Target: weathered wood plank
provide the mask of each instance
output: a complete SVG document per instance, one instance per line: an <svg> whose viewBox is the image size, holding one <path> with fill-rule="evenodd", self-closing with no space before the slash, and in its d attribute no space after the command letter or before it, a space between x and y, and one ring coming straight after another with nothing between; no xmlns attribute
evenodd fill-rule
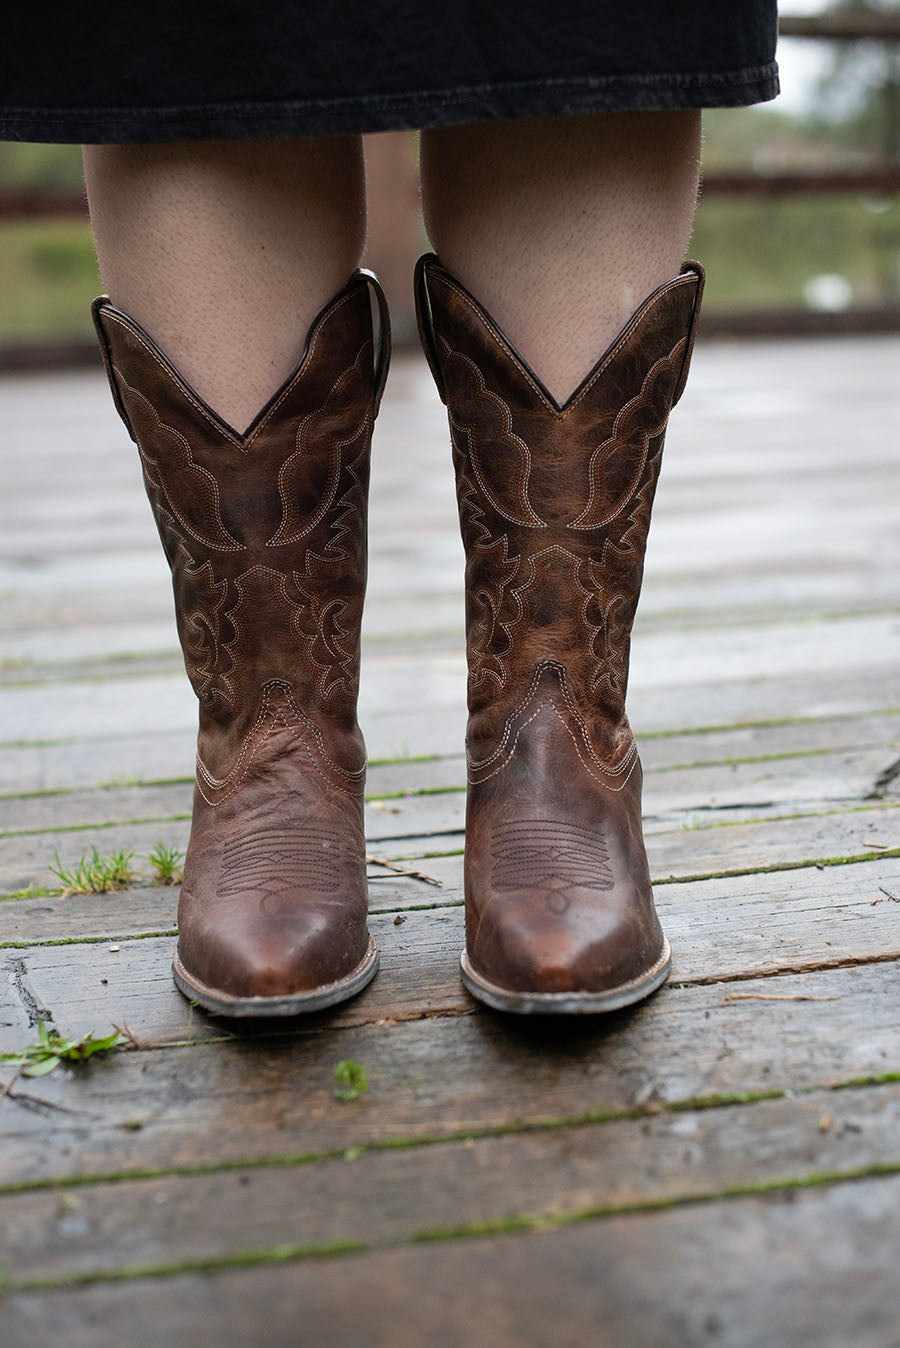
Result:
<svg viewBox="0 0 900 1348"><path fill-rule="evenodd" d="M312 1347L469 1348L474 1341L496 1348L610 1348L616 1344L675 1348L714 1342L725 1348L847 1348L884 1348L895 1343L900 1304L896 1274L896 1250L900 1235L900 1180L893 1177L838 1184L796 1195L788 1204L775 1194L584 1222L548 1232L436 1243L305 1262L15 1295L6 1303L4 1340L9 1348L32 1348L36 1342L64 1342L72 1348L106 1348L126 1343L163 1342L175 1348L212 1340L223 1348L250 1348L280 1342Z"/></svg>
<svg viewBox="0 0 900 1348"><path fill-rule="evenodd" d="M746 978L838 966L855 961L900 959L900 860L852 866L657 887L656 898L673 950L672 983L684 984ZM38 946L6 952L0 964L26 978L31 997L52 1010L55 1023L66 1034L80 1034L127 1022L146 1041L182 1039L187 1033L198 1038L221 1035L224 1023L197 1011L193 1015L171 981L172 937L115 942L112 928L109 942L80 945ZM337 1027L470 1011L474 1005L459 983L458 958L465 941L462 907L402 914L399 925L391 913L373 916L370 927L381 951L382 971L365 992L331 1014L328 1023ZM7 1030L0 1026L0 1050L13 1051L24 1043L20 1021ZM17 996L14 982L6 993L11 1002Z"/></svg>
<svg viewBox="0 0 900 1348"><path fill-rule="evenodd" d="M96 937L131 936L174 929L178 897L178 886L155 886L138 887L117 893L37 897L5 902L0 908L0 945L11 942L26 943ZM422 865L423 872L441 882L439 887L420 880L392 875L388 870L372 867L369 877L369 906L373 913L453 905L462 902L462 856L452 855L432 859Z"/></svg>
<svg viewBox="0 0 900 1348"><path fill-rule="evenodd" d="M866 798L882 772L900 756L900 720L889 717L880 741L862 748L826 750L749 762L715 760L704 766L688 758L686 766L655 770L645 764L644 811L649 816L660 816L694 808L739 811L782 808L786 802L847 801ZM367 817L367 833L373 839L460 829L464 819L465 761L460 757L373 768L366 790L370 800ZM191 782L173 783L0 799L0 838L9 833L90 826L97 823L167 818L191 812L193 789ZM372 800L382 793L396 798Z"/></svg>
<svg viewBox="0 0 900 1348"><path fill-rule="evenodd" d="M680 828L672 828L671 821L644 820L645 837L654 883L664 883L668 880L813 863L817 860L851 857L893 849L898 845L897 832L898 820L897 807L892 802L864 808L822 809L813 805L797 814L717 825L718 814L698 812ZM462 848L464 835L445 835L405 839L381 845L382 852L399 856L405 865L430 864L435 855Z"/></svg>
<svg viewBox="0 0 900 1348"><path fill-rule="evenodd" d="M30 744L15 748L0 746L0 797L42 790L75 790L111 784L126 785L177 778L192 779L194 762L194 741L189 731L150 736L130 735L103 740L78 739L58 744ZM705 763L757 755L876 748L895 742L900 735L900 715L867 715L825 718L783 725L742 725L736 729L667 734L662 738L642 737L639 745L646 774L680 765ZM462 751L448 757L436 757L424 763L408 760L393 764L370 764L367 789L371 795L394 790L464 784L465 772Z"/></svg>
<svg viewBox="0 0 900 1348"><path fill-rule="evenodd" d="M896 962L741 982L741 1000L729 1000L724 985L666 988L639 1008L578 1024L523 1023L486 1014L334 1029L322 1021L290 1034L250 1030L229 1041L186 1048L123 1052L42 1078L37 1106L21 1098L29 1089L19 1084L0 1107L0 1174L3 1182L81 1174L108 1174L132 1168L187 1166L266 1156L327 1152L399 1138L443 1136L631 1108L649 1100L686 1101L702 1096L815 1087L900 1070ZM349 1107L334 1100L333 1066L347 1056L364 1065L370 1081L368 1092Z"/></svg>
<svg viewBox="0 0 900 1348"><path fill-rule="evenodd" d="M633 662L629 701L630 716L637 733L787 717L853 714L900 705L900 645L886 644L897 622L886 618L883 647L849 670L830 662L839 660L840 639L859 652L867 634L854 628L830 635L828 652L811 646L780 673L774 650L769 676L747 677L735 671L716 680L697 641L664 634L659 650ZM81 738L136 733L147 735L180 732L192 739L196 724L196 701L183 675L66 684L3 689L1 706L4 740ZM372 757L459 753L465 737L465 663L461 641L450 652L432 651L418 660L402 654L381 660L377 679L369 659L370 676L361 689L360 715ZM667 682L643 682L638 671L665 671L676 645L692 649L693 682L679 683L670 671ZM736 629L729 639L742 650L753 646L752 634ZM727 650L726 631L714 634Z"/></svg>
<svg viewBox="0 0 900 1348"><path fill-rule="evenodd" d="M727 811L697 809L686 813L682 824L673 828L673 818L645 819L645 832L653 881L806 863L823 858L855 857L898 846L898 807L892 802L872 802L864 808L822 808L822 802L793 802L790 816L763 809L745 811L759 818L717 826ZM0 838L0 892L23 892L29 885L52 888L60 882L48 869L57 850L64 865L69 866L96 846L101 853L135 850L135 863L145 885L152 872L146 858L158 841L184 849L191 827L187 820ZM462 831L433 835L370 839L370 851L375 855L428 870L433 856L462 850L464 839ZM4 939L5 908L0 905L0 940Z"/></svg>
<svg viewBox="0 0 900 1348"><path fill-rule="evenodd" d="M0 1194L0 1266L11 1280L47 1279L224 1257L286 1245L331 1245L354 1241L370 1247L415 1239L421 1232L464 1227L473 1222L500 1224L523 1216L554 1219L584 1211L688 1200L784 1181L800 1182L818 1175L900 1166L900 1085L884 1085L695 1111L664 1113L580 1127L564 1127L498 1137L481 1137L434 1147L367 1152L352 1163L339 1157L297 1167L254 1168L83 1185L66 1193L50 1190Z"/></svg>

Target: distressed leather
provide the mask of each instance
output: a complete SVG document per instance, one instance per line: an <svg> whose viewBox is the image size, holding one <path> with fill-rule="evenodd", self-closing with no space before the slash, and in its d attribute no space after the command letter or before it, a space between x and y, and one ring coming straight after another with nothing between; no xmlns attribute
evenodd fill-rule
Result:
<svg viewBox="0 0 900 1348"><path fill-rule="evenodd" d="M471 972L499 988L528 993L605 993L646 976L667 950L653 901L641 826L641 765L625 709L631 629L640 592L646 541L668 417L686 382L702 288L702 270L695 264L648 297L581 385L560 407L477 302L430 254L419 262L417 294L423 345L449 415L462 537L466 554L466 616L468 671L468 786L465 867L467 958Z"/></svg>
<svg viewBox="0 0 900 1348"><path fill-rule="evenodd" d="M242 435L227 425L201 400L137 323L102 298L94 303L95 321L116 405L140 453L146 488L172 574L178 630L188 676L200 703L193 819L178 913L180 963L191 978L230 997L278 997L319 988L349 975L368 952L363 796L367 757L356 714L362 613L366 578L366 513L371 433L386 373L389 341L383 297L373 278L359 272L312 324L302 358L293 373ZM382 349L376 373L369 284L375 287L382 314Z"/></svg>

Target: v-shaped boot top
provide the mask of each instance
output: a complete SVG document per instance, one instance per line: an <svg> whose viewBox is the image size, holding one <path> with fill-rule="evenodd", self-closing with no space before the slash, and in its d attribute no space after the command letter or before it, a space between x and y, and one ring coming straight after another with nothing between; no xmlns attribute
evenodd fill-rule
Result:
<svg viewBox="0 0 900 1348"><path fill-rule="evenodd" d="M291 543L308 535L334 499L342 466L367 442L383 391L390 351L390 333L385 296L373 275L359 271L312 323L299 363L242 434L230 427L198 394L140 324L102 297L94 302L93 314L116 407L141 453L148 482L191 543L206 551L224 553ZM375 357L370 291L376 296L380 317L379 352Z"/></svg>
<svg viewBox="0 0 900 1348"><path fill-rule="evenodd" d="M152 384L158 404L180 418L188 417L203 433L247 451L257 443L263 430L272 430L280 421L289 420L304 404L317 405L327 398L334 366L343 356L359 354L361 332L373 347L370 294L375 299L379 316L378 353L374 368L371 356L364 372L369 378L373 415L377 414L384 388L390 356L390 329L386 297L377 279L370 271L356 270L345 287L319 313L310 326L304 346L294 368L242 433L226 423L191 386L170 358L134 318L114 306L106 295L93 301L92 312L116 405L133 438L124 392L135 375L134 385ZM147 355L155 366L152 379L146 378Z"/></svg>
<svg viewBox="0 0 900 1348"><path fill-rule="evenodd" d="M698 263L687 263L683 272L650 294L565 403L559 405L484 308L432 255L426 255L418 265L416 293L422 341L441 396L448 407L455 442L465 452L484 498L508 524L537 529L553 526L594 530L609 522L631 495L651 443L664 432L668 415L683 391L693 346L703 284L703 272Z"/></svg>
<svg viewBox="0 0 900 1348"><path fill-rule="evenodd" d="M452 351L454 335L467 351L474 345L479 354L486 383L506 383L523 410L535 402L559 418L574 418L587 399L590 408L599 396L605 401L610 398L609 386L621 377L627 383L626 367L632 360L640 366L669 352L683 338L682 365L672 390L671 406L677 402L683 390L693 345L705 277L701 264L688 260L679 275L655 289L638 307L575 390L562 404L556 400L481 303L442 265L435 254L425 254L418 262L415 281L417 309L422 343L443 402L453 401L445 360Z"/></svg>

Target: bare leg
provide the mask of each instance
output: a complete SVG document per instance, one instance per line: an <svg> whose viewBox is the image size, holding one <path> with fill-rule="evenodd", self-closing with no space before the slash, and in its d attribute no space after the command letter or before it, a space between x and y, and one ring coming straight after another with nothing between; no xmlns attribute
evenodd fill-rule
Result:
<svg viewBox="0 0 900 1348"><path fill-rule="evenodd" d="M422 135L423 204L429 237L443 264L477 297L559 401L575 388L647 293L680 270L691 231L699 174L700 112L678 111L607 114L495 122L484 125L429 130Z"/></svg>
<svg viewBox="0 0 900 1348"><path fill-rule="evenodd" d="M100 270L112 302L141 323L206 401L229 423L242 430L290 372L298 359L311 320L345 283L361 257L365 233L364 176L361 140L357 136L260 142L190 142L152 145L84 147L85 174Z"/></svg>

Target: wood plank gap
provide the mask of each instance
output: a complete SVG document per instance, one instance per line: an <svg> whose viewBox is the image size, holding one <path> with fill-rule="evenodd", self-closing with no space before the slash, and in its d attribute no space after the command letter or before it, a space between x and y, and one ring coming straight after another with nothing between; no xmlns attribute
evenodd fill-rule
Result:
<svg viewBox="0 0 900 1348"><path fill-rule="evenodd" d="M708 879L723 879L801 869L830 867L862 863L900 856L900 846L876 851L844 856L812 858L792 861L788 860L748 867L680 875L654 876L651 881L654 886L661 885L691 883ZM445 852L429 851L403 856L393 856L386 859L396 863L464 855L464 848L457 848ZM442 906L455 906L452 902ZM778 822L769 820L756 822Z"/></svg>
<svg viewBox="0 0 900 1348"><path fill-rule="evenodd" d="M649 731L639 731L635 737L639 740L665 739L688 735L697 736L712 733L725 733L731 731L786 727L794 725L810 725L826 723L837 720L863 720L900 714L900 704L882 708L831 712L822 715L801 715L743 720L728 723L660 729Z"/></svg>
<svg viewBox="0 0 900 1348"><path fill-rule="evenodd" d="M0 942L0 950L11 950L46 947L116 943L159 938L173 938L178 936L177 928L120 935L109 934L79 937L69 937L51 938L39 941L16 941Z"/></svg>
<svg viewBox="0 0 900 1348"><path fill-rule="evenodd" d="M416 1245L468 1241L512 1234L524 1236L561 1229L567 1226L672 1209L688 1209L745 1198L794 1193L856 1183L900 1175L900 1161L877 1163L844 1171L838 1170L801 1176L784 1177L735 1186L708 1193L649 1198L626 1204L613 1204L535 1215L526 1213L468 1223L452 1228L426 1228L406 1238L380 1241L348 1241L318 1244L283 1244L259 1250L246 1250L181 1261L74 1272L38 1279L12 1279L4 1284L4 1294L44 1293L66 1288L116 1282L132 1282L148 1278L159 1279L234 1268L338 1258Z"/></svg>
<svg viewBox="0 0 900 1348"><path fill-rule="evenodd" d="M8 838L79 832L100 831L115 828L154 824L164 824L191 820L191 813L183 813L157 817L135 818L130 819L70 825L60 825L36 829L12 830L0 831L0 840Z"/></svg>
<svg viewBox="0 0 900 1348"><path fill-rule="evenodd" d="M114 1185L126 1182L229 1173L238 1170L293 1169L346 1158L350 1154L355 1160L383 1152L457 1146L482 1139L549 1133L567 1129L589 1129L619 1122L648 1119L662 1115L712 1111L818 1094L827 1095L855 1089L876 1089L900 1083L900 1070L833 1082L745 1092L731 1092L673 1100L656 1100L626 1108L612 1108L533 1121L507 1123L440 1134L384 1138L366 1143L304 1153L239 1157L203 1164L160 1167L135 1167L109 1172L86 1172L0 1183L0 1197L35 1192L66 1190L80 1187Z"/></svg>
<svg viewBox="0 0 900 1348"><path fill-rule="evenodd" d="M817 715L801 715L743 720L699 726L682 726L638 732L638 740L667 739L744 730L788 727L794 725L813 725L845 720L861 720L900 715L900 704L856 710L851 709ZM10 749L35 749L61 747L75 747L86 744L115 743L131 738L121 733L89 736L70 736L41 739L20 739L0 740L0 751ZM414 762L424 762L460 756L456 754L424 754L410 756L382 757L369 760L369 766L375 767Z"/></svg>
<svg viewBox="0 0 900 1348"><path fill-rule="evenodd" d="M690 987L712 986L771 978L859 967L883 963L894 963L899 954L895 950L871 955L854 957L840 957L794 964L763 970L737 972L706 976L701 975L684 977L667 985L673 990Z"/></svg>

